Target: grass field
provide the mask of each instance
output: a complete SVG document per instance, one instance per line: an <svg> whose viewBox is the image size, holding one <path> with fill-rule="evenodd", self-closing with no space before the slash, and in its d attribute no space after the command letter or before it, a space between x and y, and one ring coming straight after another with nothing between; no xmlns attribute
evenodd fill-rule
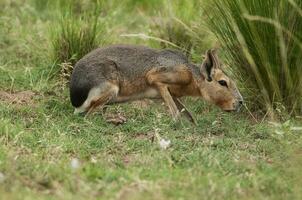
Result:
<svg viewBox="0 0 302 200"><path fill-rule="evenodd" d="M281 116L281 122L270 123L265 116L253 115L246 108L239 113L226 113L198 99L186 98L184 101L197 120L197 127L184 120L178 123L173 122L162 102L143 101L110 106L104 115L119 114L127 118L126 124L116 126L106 122L99 112L85 118L74 115L69 99L69 93L66 81L61 75L58 63L54 62L52 45L53 31L59 25L61 20L58 7L52 6L51 1L25 0L27 1L0 0L0 49L0 199L130 199L302 199L302 153L301 116ZM116 0L103 5L108 13L99 23L104 31L97 41L102 45L113 43L138 43L160 48L160 42L141 39L137 37L123 37L122 34L142 33L153 36L154 31L151 21L164 14L150 11L160 8L158 0L140 1L129 0L119 5ZM207 32L193 37L191 51L193 60L201 61L198 53L215 44L214 37ZM184 22L190 19L180 8L174 9L175 15L182 18ZM161 148L158 141L161 138L171 141L171 145L166 149ZM202 47L196 48L193 43L200 38L205 39ZM277 111L282 115L282 107ZM197 8L191 7L191 13Z"/></svg>

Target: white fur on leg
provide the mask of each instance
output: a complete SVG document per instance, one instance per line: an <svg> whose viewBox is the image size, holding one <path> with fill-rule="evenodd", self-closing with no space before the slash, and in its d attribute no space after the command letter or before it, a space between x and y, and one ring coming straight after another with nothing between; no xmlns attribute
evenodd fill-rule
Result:
<svg viewBox="0 0 302 200"><path fill-rule="evenodd" d="M93 100L97 100L102 94L104 91L105 90L112 90L112 92L117 94L119 90L118 86L115 85L110 83L105 83L107 84L101 84L100 86L92 88L89 92L88 96L84 103L79 107L75 108L74 113L75 114L77 114L82 113L87 111L90 105Z"/></svg>

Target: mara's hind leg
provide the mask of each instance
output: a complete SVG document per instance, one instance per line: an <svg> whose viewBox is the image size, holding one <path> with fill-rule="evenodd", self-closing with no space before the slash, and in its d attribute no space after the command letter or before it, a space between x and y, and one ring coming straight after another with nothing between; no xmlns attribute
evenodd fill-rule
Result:
<svg viewBox="0 0 302 200"><path fill-rule="evenodd" d="M102 106L106 104L112 99L116 97L118 93L118 88L117 86L112 84L113 85L108 86L107 89L106 89L97 96L91 102L89 107L87 111L87 115L88 115L93 112L94 109L100 106Z"/></svg>
<svg viewBox="0 0 302 200"><path fill-rule="evenodd" d="M96 107L105 105L107 103L113 98L114 98L117 96L119 89L119 87L118 86L114 84L109 82L105 82L105 83L100 84L100 86L95 87L90 90L87 98L83 104L79 107L75 109L75 114L80 113L90 114Z"/></svg>

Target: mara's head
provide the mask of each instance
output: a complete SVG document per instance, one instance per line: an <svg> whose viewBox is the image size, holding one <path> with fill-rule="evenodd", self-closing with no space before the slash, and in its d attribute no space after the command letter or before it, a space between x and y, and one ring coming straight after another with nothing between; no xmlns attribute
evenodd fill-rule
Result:
<svg viewBox="0 0 302 200"><path fill-rule="evenodd" d="M238 111L243 103L243 99L234 81L230 78L223 72L217 55L216 50L208 50L205 58L201 66L201 73L203 77L203 80L200 86L200 91L204 99L210 102L215 104L225 111Z"/></svg>

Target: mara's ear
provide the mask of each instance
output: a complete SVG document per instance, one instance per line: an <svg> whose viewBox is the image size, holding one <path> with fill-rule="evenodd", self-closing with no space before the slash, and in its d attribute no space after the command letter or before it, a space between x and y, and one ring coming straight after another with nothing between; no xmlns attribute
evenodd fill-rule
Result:
<svg viewBox="0 0 302 200"><path fill-rule="evenodd" d="M215 68L217 68L219 67L219 63L217 54L216 49L211 49L213 50L207 50L205 57L200 69L201 73L208 81L212 81Z"/></svg>

